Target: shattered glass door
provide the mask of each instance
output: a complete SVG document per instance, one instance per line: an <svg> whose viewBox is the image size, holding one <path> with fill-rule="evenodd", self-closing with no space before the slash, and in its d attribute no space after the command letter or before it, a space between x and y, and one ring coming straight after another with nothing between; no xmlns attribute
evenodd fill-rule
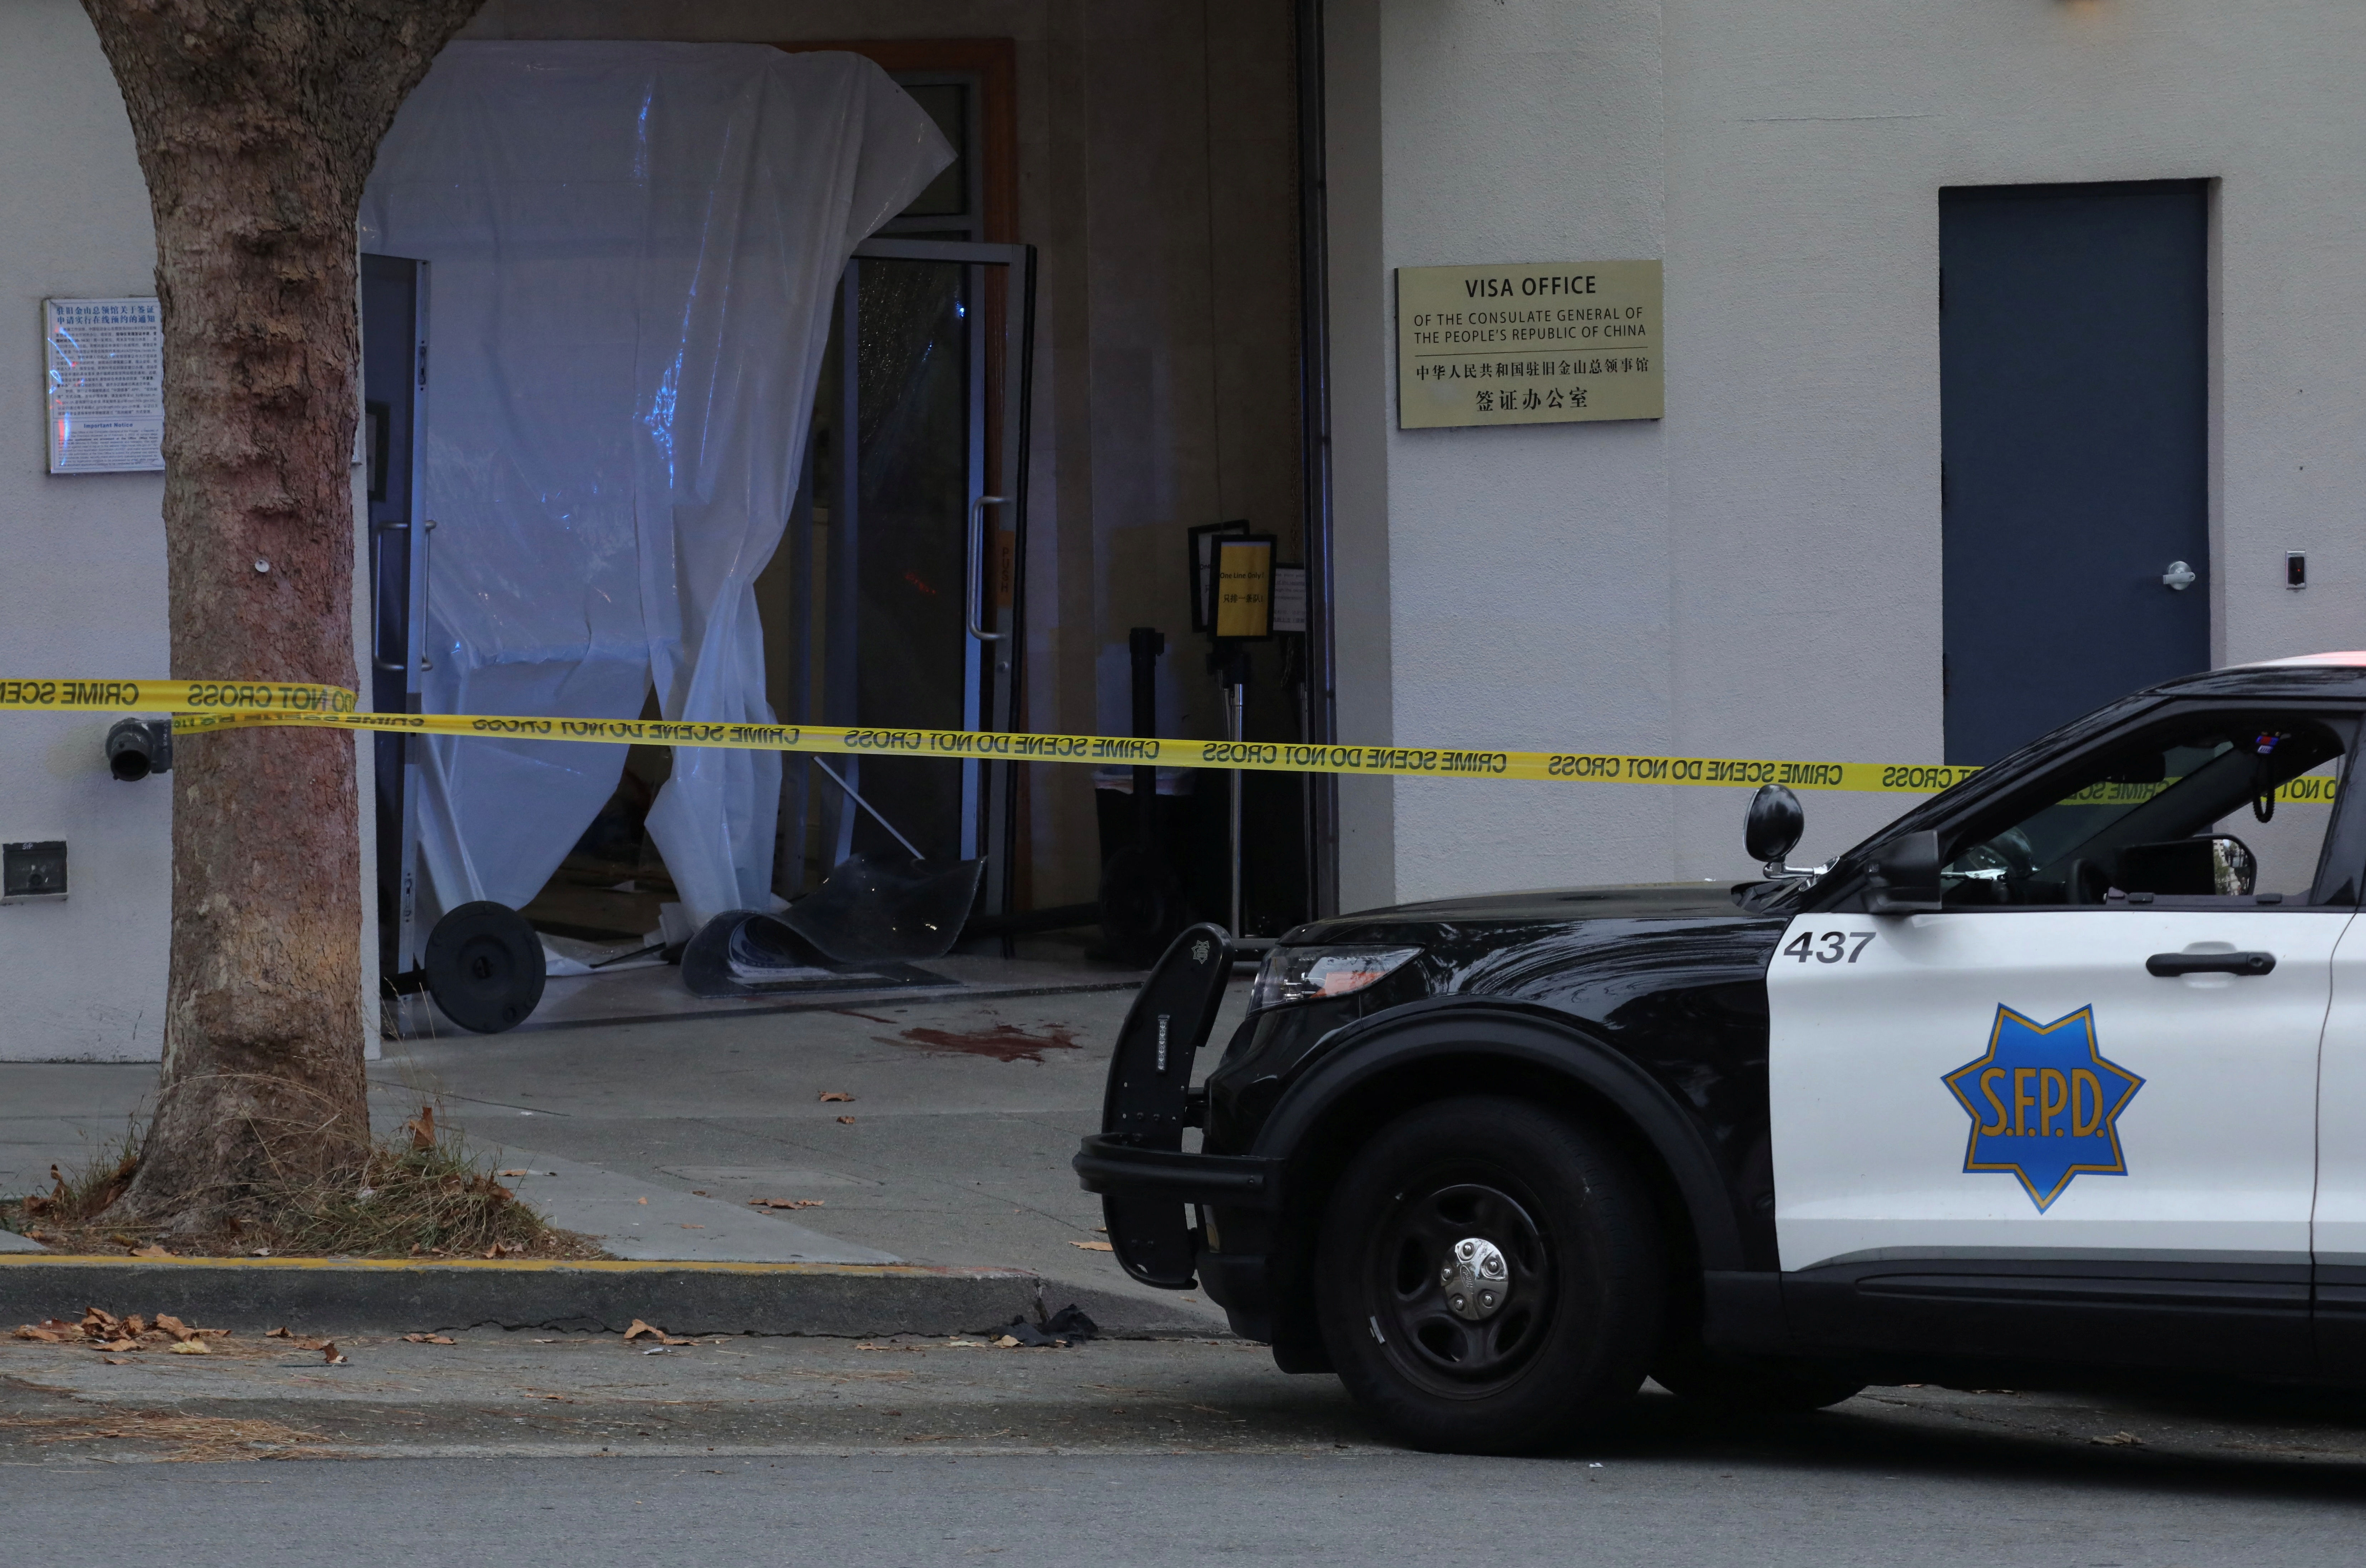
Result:
<svg viewBox="0 0 2366 1568"><path fill-rule="evenodd" d="M1015 508L997 492L1017 471L1024 321L1007 275L1029 263L1027 247L893 239L869 242L847 268L817 398L796 515L757 593L765 617L772 703L781 719L885 730L1005 728L1009 710ZM786 760L775 888L794 898L852 853L988 861L991 901L1002 767L939 756L871 755Z"/></svg>

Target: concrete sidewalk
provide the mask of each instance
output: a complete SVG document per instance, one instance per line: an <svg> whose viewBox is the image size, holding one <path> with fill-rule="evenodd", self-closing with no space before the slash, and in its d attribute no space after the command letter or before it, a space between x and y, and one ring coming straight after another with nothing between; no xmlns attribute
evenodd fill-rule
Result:
<svg viewBox="0 0 2366 1568"><path fill-rule="evenodd" d="M425 1102L509 1172L508 1183L560 1225L598 1235L617 1256L638 1259L997 1267L1040 1275L1053 1307L1066 1286L1133 1305L1136 1331L1220 1332L1222 1314L1198 1294L1150 1291L1128 1280L1101 1245L1099 1201L1080 1190L1068 1163L1081 1134L1097 1128L1107 1058L1132 993L1104 991L1025 997L941 997L809 1010L393 1042L372 1069L374 1120L390 1131ZM0 1063L0 1191L42 1186L50 1163L82 1163L118 1140L155 1084L151 1066ZM1245 1007L1246 977L1235 983L1200 1066L1203 1073ZM758 1210L754 1199L812 1206Z"/></svg>

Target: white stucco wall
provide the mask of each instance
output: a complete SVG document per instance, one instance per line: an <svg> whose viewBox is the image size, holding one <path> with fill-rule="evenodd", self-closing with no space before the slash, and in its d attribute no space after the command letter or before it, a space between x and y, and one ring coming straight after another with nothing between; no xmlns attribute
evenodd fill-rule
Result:
<svg viewBox="0 0 2366 1568"><path fill-rule="evenodd" d="M1342 551L1385 548L1386 607L1376 619L1343 604L1343 637L1386 635L1387 661L1343 660L1342 717L1385 710L1394 742L1936 761L1941 728L1937 192L1951 185L2207 177L2218 181L2214 390L2214 649L2227 662L2366 640L2366 523L2357 513L2366 392L2346 370L2366 351L2366 299L2354 265L2366 209L2366 11L2338 2L2231 8L2189 0L1966 0L1941 7L1844 0L1773 6L1713 0L1334 0L1334 38L1368 40L1378 72L1332 77L1334 180L1379 193L1333 209L1334 279L1335 376L1368 379L1373 344L1386 355L1380 395L1340 399L1338 450L1371 449L1382 471L1341 483ZM1394 430L1389 268L1426 264L1660 256L1666 262L1667 419L1654 423L1404 432ZM1742 874L1741 791L1420 782L1347 799L1349 842L1386 847L1346 878L1358 893L1413 897L1491 887ZM1823 859L1876 828L1898 807L1882 797L1813 795L1802 857ZM2285 549L2310 550L2312 587L2282 588Z"/></svg>
<svg viewBox="0 0 2366 1568"><path fill-rule="evenodd" d="M154 232L128 118L95 33L76 0L8 0L0 58L0 145L11 154L0 174L0 318L14 324L0 344L0 677L161 678L170 673L161 474L48 475L41 301L47 298L153 295ZM0 715L0 841L64 840L69 847L69 897L64 902L0 906L0 1060L154 1060L162 1055L170 928L171 780L118 783L104 765L103 737L118 715ZM374 900L364 901L364 1015L374 1022L377 962ZM370 825L366 809L355 853L370 877ZM376 1028L365 1030L365 1054L377 1055ZM356 603L357 651L366 628ZM356 529L356 571L366 573Z"/></svg>
<svg viewBox="0 0 2366 1568"><path fill-rule="evenodd" d="M89 23L75 0L10 0L0 62L0 146L10 150L0 187L0 676L163 677L167 655L160 474L48 476L44 422L42 299L152 295L153 244L147 197L122 104ZM112 716L0 714L0 840L62 839L69 844L69 897L62 903L0 906L0 1058L150 1059L161 1054L169 911L169 780L117 783L105 768L101 741Z"/></svg>

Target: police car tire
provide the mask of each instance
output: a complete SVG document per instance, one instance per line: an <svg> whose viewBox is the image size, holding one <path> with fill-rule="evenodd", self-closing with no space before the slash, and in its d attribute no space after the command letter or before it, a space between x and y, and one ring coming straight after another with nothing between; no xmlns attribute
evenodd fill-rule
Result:
<svg viewBox="0 0 2366 1568"><path fill-rule="evenodd" d="M1803 1413L1825 1408L1854 1396L1865 1386L1863 1380L1811 1363L1766 1359L1721 1357L1696 1345L1664 1352L1651 1370L1653 1380L1685 1401L1729 1411L1759 1413Z"/></svg>
<svg viewBox="0 0 2366 1568"><path fill-rule="evenodd" d="M1663 1264L1660 1234L1644 1184L1611 1143L1575 1122L1525 1101L1473 1095L1423 1107L1389 1122L1349 1159L1327 1202L1316 1254L1317 1315L1333 1366L1366 1414L1401 1441L1433 1451L1517 1454L1547 1448L1617 1415L1632 1403L1662 1329ZM1502 1249L1515 1286L1493 1322L1473 1325L1447 1315L1442 1300L1428 1298L1464 1228Z"/></svg>

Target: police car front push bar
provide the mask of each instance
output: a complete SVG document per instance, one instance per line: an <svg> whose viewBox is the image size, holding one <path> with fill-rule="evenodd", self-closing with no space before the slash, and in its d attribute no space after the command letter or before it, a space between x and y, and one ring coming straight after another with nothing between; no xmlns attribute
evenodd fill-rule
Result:
<svg viewBox="0 0 2366 1568"><path fill-rule="evenodd" d="M1262 1195L1268 1185L1263 1161L1182 1153L1183 1128L1201 1122L1201 1111L1190 1089L1195 1056L1209 1037L1232 972L1233 954L1224 931L1206 922L1188 928L1174 940L1138 993L1119 1034L1105 1092L1101 1136L1078 1156L1077 1168L1091 1188L1100 1178L1121 1178L1101 1190L1107 1230L1117 1261L1138 1281L1164 1288L1187 1288L1192 1280L1198 1243L1186 1202Z"/></svg>
<svg viewBox="0 0 2366 1568"><path fill-rule="evenodd" d="M2273 953L2257 951L2216 953L2169 953L2151 955L2145 965L2149 974L2162 978L2199 974L2225 974L2238 976L2264 976L2277 966Z"/></svg>

